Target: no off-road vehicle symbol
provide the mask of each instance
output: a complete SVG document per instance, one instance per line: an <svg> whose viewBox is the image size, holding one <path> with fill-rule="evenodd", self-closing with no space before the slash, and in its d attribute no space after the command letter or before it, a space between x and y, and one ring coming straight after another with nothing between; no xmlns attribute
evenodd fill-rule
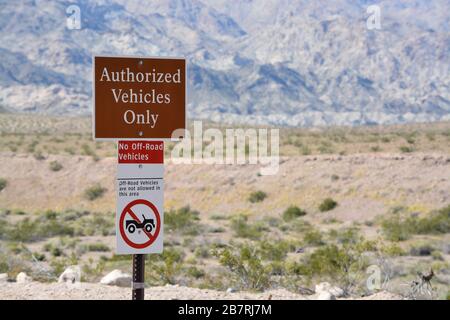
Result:
<svg viewBox="0 0 450 320"><path fill-rule="evenodd" d="M129 203L122 211L119 224L120 233L123 240L131 247L137 249L143 249L151 245L157 238L159 234L161 223L160 215L155 205L153 205L150 201L143 199L138 199Z"/></svg>

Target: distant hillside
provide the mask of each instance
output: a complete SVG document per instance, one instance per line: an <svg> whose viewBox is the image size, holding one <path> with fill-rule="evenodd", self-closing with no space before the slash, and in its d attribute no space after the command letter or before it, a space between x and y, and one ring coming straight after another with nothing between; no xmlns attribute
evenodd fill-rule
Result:
<svg viewBox="0 0 450 320"><path fill-rule="evenodd" d="M80 1L82 30L69 30L66 25L68 1L50 1L43 3L30 0L2 1L0 5L0 105L15 111L64 115L89 114L91 109L91 58L93 54L105 54L159 56L187 56L189 69L188 98L189 117L223 121L295 126L381 124L427 121L450 120L450 2L446 0L426 1L422 0L372 1L361 0L313 1L250 1L155 0L143 6L142 1L132 0ZM381 7L381 30L366 29L367 6L376 2Z"/></svg>

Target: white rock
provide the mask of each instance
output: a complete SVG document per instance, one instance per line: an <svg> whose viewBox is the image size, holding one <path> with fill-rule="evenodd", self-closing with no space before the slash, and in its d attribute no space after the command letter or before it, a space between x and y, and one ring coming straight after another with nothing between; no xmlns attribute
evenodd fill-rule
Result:
<svg viewBox="0 0 450 320"><path fill-rule="evenodd" d="M317 296L317 300L336 300L336 297L332 294L330 292L324 291L322 292L320 292Z"/></svg>
<svg viewBox="0 0 450 320"><path fill-rule="evenodd" d="M73 283L80 282L81 275L81 271L79 266L71 266L67 268L66 268L64 272L60 275L58 279L58 283Z"/></svg>
<svg viewBox="0 0 450 320"><path fill-rule="evenodd" d="M322 282L315 286L315 292L318 294L324 292L328 292L336 297L342 297L344 294L344 290L338 287L334 286L327 282Z"/></svg>
<svg viewBox="0 0 450 320"><path fill-rule="evenodd" d="M131 287L132 278L130 274L125 273L120 270L117 269L112 271L101 279L100 283L106 285L113 285L123 287Z"/></svg>
<svg viewBox="0 0 450 320"><path fill-rule="evenodd" d="M19 283L28 283L32 281L32 278L29 276L24 272L20 272L17 276L16 278L16 282Z"/></svg>
<svg viewBox="0 0 450 320"><path fill-rule="evenodd" d="M8 278L8 275L6 273L2 273L1 275L0 273L0 283L2 283L7 282Z"/></svg>

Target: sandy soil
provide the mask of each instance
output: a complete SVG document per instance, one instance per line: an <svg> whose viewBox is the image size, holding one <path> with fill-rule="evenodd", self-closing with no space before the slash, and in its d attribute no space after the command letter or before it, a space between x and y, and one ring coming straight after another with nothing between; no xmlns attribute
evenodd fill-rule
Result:
<svg viewBox="0 0 450 320"><path fill-rule="evenodd" d="M32 282L27 284L7 283L0 285L0 299L36 299L49 300L53 299L88 300L92 299L103 300L125 300L131 298L131 289L125 288L87 283L82 283L77 285L73 285L58 283L45 284L45 283ZM292 293L283 289L269 291L261 293L238 292L230 293L219 291L167 285L162 287L155 287L145 288L145 300L207 300L211 299L238 300L256 299L257 300L266 300L270 299L297 300L314 299L314 296L304 296ZM391 293L385 292L380 292L373 295L362 298L364 300L392 300L401 299L401 297Z"/></svg>
<svg viewBox="0 0 450 320"><path fill-rule="evenodd" d="M229 214L244 213L249 215L262 213L272 215L280 214L288 205L295 204L313 213L317 211L318 204L326 197L332 197L341 204L332 212L321 214L321 219L334 217L342 221L366 221L399 205L408 206L411 212L425 212L448 205L450 198L450 156L441 154L415 154L401 155L380 153L343 156L301 156L281 159L279 174L272 176L258 176L259 167L254 165L175 165L167 161L165 176L165 207L169 209L188 205L204 214ZM15 208L33 211L51 209L60 210L69 208L108 211L115 211L115 188L116 158L106 158L96 162L91 157L79 156L50 156L44 160L36 160L32 155L18 155L10 153L0 153L0 177L8 179L8 186L0 192L0 202L4 208ZM83 199L84 190L98 182L107 189L105 196L94 201ZM247 200L250 192L263 189L269 197L261 203L251 203ZM62 171L54 172L49 169L49 162L58 160L63 166Z"/></svg>

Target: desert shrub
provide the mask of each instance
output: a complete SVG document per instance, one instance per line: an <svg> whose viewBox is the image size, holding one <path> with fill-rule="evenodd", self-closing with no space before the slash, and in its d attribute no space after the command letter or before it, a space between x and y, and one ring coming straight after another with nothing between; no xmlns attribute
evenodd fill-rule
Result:
<svg viewBox="0 0 450 320"><path fill-rule="evenodd" d="M443 261L444 259L444 258L441 252L437 250L435 250L431 252L431 255L434 260L438 260Z"/></svg>
<svg viewBox="0 0 450 320"><path fill-rule="evenodd" d="M70 155L74 155L75 154L75 150L71 147L68 147L64 148L64 151Z"/></svg>
<svg viewBox="0 0 450 320"><path fill-rule="evenodd" d="M385 219L381 224L383 233L386 239L392 241L402 241L406 240L410 237L411 233L410 227L399 218L401 217L395 217L390 219Z"/></svg>
<svg viewBox="0 0 450 320"><path fill-rule="evenodd" d="M83 155L94 156L95 153L88 144L87 145L86 143L81 146L82 152Z"/></svg>
<svg viewBox="0 0 450 320"><path fill-rule="evenodd" d="M358 228L354 227L348 227L350 228L345 228L337 232L334 238L340 243L345 244L354 244L362 240L362 236L359 233L359 232Z"/></svg>
<svg viewBox="0 0 450 320"><path fill-rule="evenodd" d="M195 257L200 258L208 258L210 255L210 249L208 247L202 246L198 246L194 251L194 253Z"/></svg>
<svg viewBox="0 0 450 320"><path fill-rule="evenodd" d="M2 191L7 185L7 180L3 178L0 178L0 191Z"/></svg>
<svg viewBox="0 0 450 320"><path fill-rule="evenodd" d="M258 248L252 248L249 246L245 245L239 248L234 248L217 249L213 251L215 256L219 259L220 264L228 269L237 285L243 289L261 291L267 288L270 283L270 278L271 268L262 263L261 253Z"/></svg>
<svg viewBox="0 0 450 320"><path fill-rule="evenodd" d="M171 210L165 213L164 218L164 223L167 230L176 231L180 231L186 235L197 235L200 231L201 227L199 223L199 211L191 210L189 206L185 206L177 210Z"/></svg>
<svg viewBox="0 0 450 320"><path fill-rule="evenodd" d="M298 217L300 217L306 215L306 211L305 211L301 209L296 206L290 206L290 207L286 209L283 213L283 219L286 221L290 221Z"/></svg>
<svg viewBox="0 0 450 320"><path fill-rule="evenodd" d="M210 216L210 219L213 220L228 220L230 217L226 215L218 214L214 214Z"/></svg>
<svg viewBox="0 0 450 320"><path fill-rule="evenodd" d="M450 206L441 209L437 211L432 213L430 216L422 218L416 218L411 220L412 227L414 232L418 234L442 234L450 232Z"/></svg>
<svg viewBox="0 0 450 320"><path fill-rule="evenodd" d="M340 179L339 175L333 174L332 173L331 178L332 181L336 181Z"/></svg>
<svg viewBox="0 0 450 320"><path fill-rule="evenodd" d="M7 273L9 271L9 267L8 263L6 259L6 256L2 254L1 256L0 254L0 273Z"/></svg>
<svg viewBox="0 0 450 320"><path fill-rule="evenodd" d="M87 251L94 252L109 252L110 250L110 248L106 245L102 243L90 243L92 244L87 244L86 247Z"/></svg>
<svg viewBox="0 0 450 320"><path fill-rule="evenodd" d="M331 198L327 198L319 205L319 209L322 213L323 212L329 211L334 209L338 204L336 201Z"/></svg>
<svg viewBox="0 0 450 320"><path fill-rule="evenodd" d="M106 267L106 263L105 259L100 259L100 260L96 262L91 258L89 258L87 263L82 264L82 281L95 280L101 276L103 274Z"/></svg>
<svg viewBox="0 0 450 320"><path fill-rule="evenodd" d="M449 206L432 213L428 216L422 218L414 216L403 218L397 215L395 217L384 219L381 224L384 235L388 240L395 241L400 241L408 239L412 234L442 234L450 232L450 206Z"/></svg>
<svg viewBox="0 0 450 320"><path fill-rule="evenodd" d="M59 219L57 217L57 213L53 211L48 211L35 220L38 226L36 231L36 235L38 239L47 238L57 236L74 236L74 228L68 224L64 223Z"/></svg>
<svg viewBox="0 0 450 320"><path fill-rule="evenodd" d="M391 244L391 245L384 246L381 248L380 249L381 253L391 257L401 256L405 255L405 251L402 248L395 244Z"/></svg>
<svg viewBox="0 0 450 320"><path fill-rule="evenodd" d="M11 228L8 231L7 236L6 236L8 240L15 241L23 241L23 242L32 240L37 238L37 232L38 226L36 222L28 218L26 218L17 223Z"/></svg>
<svg viewBox="0 0 450 320"><path fill-rule="evenodd" d="M82 150L82 154L87 156L91 156L94 161L98 161L100 159L99 157L94 150L92 150L90 146L88 144L84 144L81 146Z"/></svg>
<svg viewBox="0 0 450 320"><path fill-rule="evenodd" d="M35 241L56 236L73 236L75 233L74 227L66 223L61 219L61 214L50 210L43 213L38 217L34 219L27 217L25 219L21 220L14 224L5 226L3 227L2 238L13 241L20 241L24 242Z"/></svg>
<svg viewBox="0 0 450 320"><path fill-rule="evenodd" d="M105 213L93 213L91 214L87 211L67 211L62 218L63 221L70 221L75 231L75 235L79 236L83 236L102 235L102 236L113 235L115 234L114 221L114 213L109 212Z"/></svg>
<svg viewBox="0 0 450 320"><path fill-rule="evenodd" d="M410 153L414 151L414 149L412 147L408 146L402 146L398 149L403 153Z"/></svg>
<svg viewBox="0 0 450 320"><path fill-rule="evenodd" d="M33 155L36 160L41 161L46 159L44 155L43 156L42 152L38 151L39 152L35 152L34 155Z"/></svg>
<svg viewBox="0 0 450 320"><path fill-rule="evenodd" d="M62 164L55 160L56 161L51 161L49 165L49 167L51 171L55 171L55 172L59 171L63 168Z"/></svg>
<svg viewBox="0 0 450 320"><path fill-rule="evenodd" d="M267 194L265 192L261 191L255 191L250 194L248 200L252 203L262 202L267 196Z"/></svg>
<svg viewBox="0 0 450 320"><path fill-rule="evenodd" d="M307 146L303 146L300 151L302 155L307 156L305 155L310 155L312 153L311 149Z"/></svg>
<svg viewBox="0 0 450 320"><path fill-rule="evenodd" d="M377 145L378 146L373 146L369 149L373 152L377 152L381 151L381 147Z"/></svg>
<svg viewBox="0 0 450 320"><path fill-rule="evenodd" d="M17 255L10 252L4 248L0 246L0 273L8 273L8 277L14 278L18 273L23 271L29 273L30 269L29 264L23 259Z"/></svg>
<svg viewBox="0 0 450 320"><path fill-rule="evenodd" d="M54 277L58 277L68 266L77 265L78 265L78 259L74 253L73 252L70 256L66 257L67 256L61 257L55 257L50 260L50 265L53 270ZM92 261L92 258L88 259Z"/></svg>
<svg viewBox="0 0 450 320"><path fill-rule="evenodd" d="M357 285L360 278L365 271L368 264L368 260L365 255L366 251L374 250L374 245L372 242L362 241L357 244L349 245L337 245L333 244L318 248L304 259L301 264L296 265L295 272L310 277L320 277L318 278L329 277L335 283L339 285L348 293Z"/></svg>
<svg viewBox="0 0 450 320"><path fill-rule="evenodd" d="M106 191L106 188L102 187L100 184L96 184L96 185L90 187L85 190L84 194L87 199L91 201L92 201L103 196Z"/></svg>
<svg viewBox="0 0 450 320"><path fill-rule="evenodd" d="M6 220L0 219L0 239L7 239L8 237L7 233L8 227L8 222Z"/></svg>
<svg viewBox="0 0 450 320"><path fill-rule="evenodd" d="M298 219L289 223L287 229L294 231L298 233L302 233L308 231L312 227L310 222L309 224L309 222L302 219Z"/></svg>
<svg viewBox="0 0 450 320"><path fill-rule="evenodd" d="M288 253L294 251L296 247L295 243L283 240L277 241L271 241L265 240L258 243L258 245L260 252L261 258L265 260L274 261L281 261L285 259Z"/></svg>
<svg viewBox="0 0 450 320"><path fill-rule="evenodd" d="M303 241L306 245L315 246L323 245L324 244L323 237L321 232L317 230L310 230L306 232L303 237Z"/></svg>
<svg viewBox="0 0 450 320"><path fill-rule="evenodd" d="M231 223L231 228L234 233L236 237L252 239L255 240L261 238L261 232L266 229L260 224L250 224L248 221L248 217L243 215L239 215L232 218Z"/></svg>
<svg viewBox="0 0 450 320"><path fill-rule="evenodd" d="M161 284L175 284L178 277L182 274L183 268L183 262L184 258L181 252L171 248L172 249L165 249L161 255L156 255L148 256L147 261L148 267L146 267L146 278L150 280L154 286L154 282Z"/></svg>
<svg viewBox="0 0 450 320"><path fill-rule="evenodd" d="M434 250L433 246L432 246L429 244L419 244L412 246L410 249L410 255L415 256L430 256Z"/></svg>
<svg viewBox="0 0 450 320"><path fill-rule="evenodd" d="M54 246L54 247L51 248L50 253L55 257L59 257L63 255L64 253L62 249L62 248Z"/></svg>
<svg viewBox="0 0 450 320"><path fill-rule="evenodd" d="M218 227L214 226L216 227L211 227L209 230L210 233L222 233L226 231L225 228L221 227Z"/></svg>
<svg viewBox="0 0 450 320"><path fill-rule="evenodd" d="M205 272L203 270L196 268L198 267L193 266L191 267L189 267L186 271L187 275L196 279L203 278L205 276Z"/></svg>

